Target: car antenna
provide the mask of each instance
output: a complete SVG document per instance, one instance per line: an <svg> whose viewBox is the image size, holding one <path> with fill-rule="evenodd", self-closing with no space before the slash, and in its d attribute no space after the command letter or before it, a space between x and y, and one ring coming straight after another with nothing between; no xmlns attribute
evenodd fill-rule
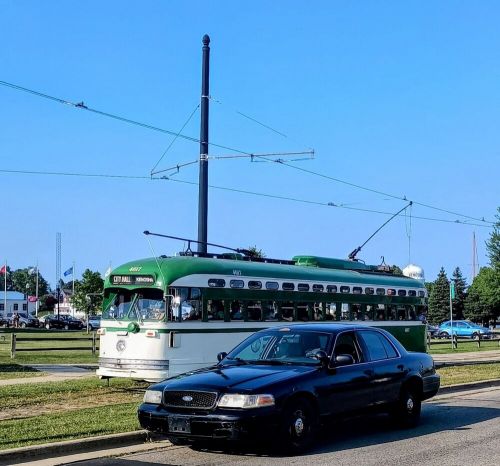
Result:
<svg viewBox="0 0 500 466"><path fill-rule="evenodd" d="M367 243L386 225L397 216L406 209L411 206L412 206L413 202L409 200L409 204L407 205L396 213L378 228L361 246L359 246L355 249L348 255L348 259L353 261L357 261L356 256Z"/></svg>
<svg viewBox="0 0 500 466"><path fill-rule="evenodd" d="M191 249L191 243L204 244L208 246L211 246L232 251L243 254L248 257L254 257L255 253L247 249L241 248L233 248L226 246L207 242L184 238L168 235L158 233L154 233L147 230L143 232L145 235L149 235L161 237L183 241L187 242L188 245L186 251L185 249L185 254L192 255L193 253Z"/></svg>

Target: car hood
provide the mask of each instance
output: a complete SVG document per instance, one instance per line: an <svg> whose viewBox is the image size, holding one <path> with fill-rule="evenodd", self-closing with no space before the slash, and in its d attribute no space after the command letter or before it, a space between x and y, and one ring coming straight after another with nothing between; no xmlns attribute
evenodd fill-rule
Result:
<svg viewBox="0 0 500 466"><path fill-rule="evenodd" d="M236 391L251 392L282 381L287 381L318 370L318 366L299 365L289 366L249 365L230 365L228 366L215 366L179 375L168 379L154 386L158 389L179 390L202 390L235 392Z"/></svg>

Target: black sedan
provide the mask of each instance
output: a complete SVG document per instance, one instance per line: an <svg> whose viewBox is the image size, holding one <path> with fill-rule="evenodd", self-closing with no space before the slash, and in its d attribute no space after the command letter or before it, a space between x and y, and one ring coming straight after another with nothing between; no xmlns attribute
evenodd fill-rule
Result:
<svg viewBox="0 0 500 466"><path fill-rule="evenodd" d="M64 314L56 315L49 314L40 320L40 326L49 329L81 330L84 326L83 322L80 320L72 317L72 316Z"/></svg>
<svg viewBox="0 0 500 466"><path fill-rule="evenodd" d="M214 439L239 440L247 438L269 438L289 451L298 452L310 446L321 423L328 418L375 409L390 412L401 425L409 427L418 424L422 401L435 395L439 389L440 377L436 374L432 358L428 354L407 352L397 340L387 332L372 327L325 323L321 324L304 324L276 327L255 333L230 352L218 354L219 363L214 366L173 377L149 387L138 410L139 421L143 428L166 435L174 443L186 443Z"/></svg>

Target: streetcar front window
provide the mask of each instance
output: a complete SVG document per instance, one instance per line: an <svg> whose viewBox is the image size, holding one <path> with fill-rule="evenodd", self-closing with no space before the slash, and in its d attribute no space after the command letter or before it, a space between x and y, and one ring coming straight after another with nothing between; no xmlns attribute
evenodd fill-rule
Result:
<svg viewBox="0 0 500 466"><path fill-rule="evenodd" d="M165 303L162 290L154 289L127 290L119 289L112 290L112 298L103 312L103 319L130 320L147 320L160 321L165 319Z"/></svg>

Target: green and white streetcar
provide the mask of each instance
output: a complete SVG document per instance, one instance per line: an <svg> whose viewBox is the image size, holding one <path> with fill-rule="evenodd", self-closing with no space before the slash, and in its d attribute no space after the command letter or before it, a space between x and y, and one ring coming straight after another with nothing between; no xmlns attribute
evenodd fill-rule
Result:
<svg viewBox="0 0 500 466"><path fill-rule="evenodd" d="M313 322L336 321L361 323L387 329L409 350L426 351L426 327L419 318L426 314L427 294L423 281L391 273L387 268L368 265L361 262L312 256L297 256L290 260L259 259L237 254L200 254L188 252L172 257L154 257L126 263L114 269L105 281L103 310L100 333L100 355L97 373L101 378L122 377L154 381L215 363L217 353L231 348L255 331L285 322Z"/></svg>

